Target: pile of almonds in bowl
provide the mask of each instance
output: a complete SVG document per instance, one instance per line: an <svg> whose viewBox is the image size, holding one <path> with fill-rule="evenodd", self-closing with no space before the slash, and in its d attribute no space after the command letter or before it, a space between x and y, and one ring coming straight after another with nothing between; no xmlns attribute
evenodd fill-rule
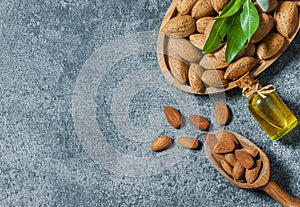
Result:
<svg viewBox="0 0 300 207"><path fill-rule="evenodd" d="M210 34L217 17L221 14L222 10L231 0L174 0L167 13L161 27L161 32L164 36L163 40L158 42L158 48L162 47L162 49L163 56L159 58L161 69L168 80L177 87L188 92L199 94L207 94L210 90L213 92L223 91L237 86L233 83L245 74L249 72L257 70L256 76L272 63L266 64L269 61L274 62L286 48L299 29L299 14L297 4L293 1L266 0L271 4L265 11L255 1L254 4L259 14L259 24L258 28L248 43L246 48L240 51L231 62L226 62L225 53L227 45L226 37L214 52L203 54L202 51L207 40Z"/></svg>

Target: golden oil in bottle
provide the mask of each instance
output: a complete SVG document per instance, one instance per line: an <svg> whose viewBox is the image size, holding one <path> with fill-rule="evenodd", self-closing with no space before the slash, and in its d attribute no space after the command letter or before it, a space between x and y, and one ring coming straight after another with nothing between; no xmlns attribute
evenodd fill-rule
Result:
<svg viewBox="0 0 300 207"><path fill-rule="evenodd" d="M297 126L298 120L280 98L275 91L262 95L258 93L254 93L252 96L248 96L248 108L253 117L255 118L262 128L268 135L273 141L277 140L281 138Z"/></svg>

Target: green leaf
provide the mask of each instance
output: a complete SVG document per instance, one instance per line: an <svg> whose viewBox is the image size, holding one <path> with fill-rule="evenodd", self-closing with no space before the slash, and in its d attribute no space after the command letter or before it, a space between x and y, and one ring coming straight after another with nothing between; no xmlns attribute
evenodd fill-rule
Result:
<svg viewBox="0 0 300 207"><path fill-rule="evenodd" d="M222 19L217 19L215 23L214 24L208 39L207 40L204 46L203 52L205 53L209 53L213 52L218 48L220 43L221 43L230 27L232 22L231 18L224 18Z"/></svg>
<svg viewBox="0 0 300 207"><path fill-rule="evenodd" d="M256 0L256 1L261 9L264 11L267 11L269 9L270 5L270 0Z"/></svg>
<svg viewBox="0 0 300 207"><path fill-rule="evenodd" d="M225 54L226 58L226 60L228 63L232 61L234 58L244 46L247 41L247 37L244 33L241 26L241 22L240 13L236 13L233 17L234 17L233 20L231 27L228 31L227 38L227 45Z"/></svg>
<svg viewBox="0 0 300 207"><path fill-rule="evenodd" d="M244 2L249 0L232 0L229 2L230 3L226 5L221 14L217 19L219 19L229 17L233 15L239 11L244 3L246 3Z"/></svg>
<svg viewBox="0 0 300 207"><path fill-rule="evenodd" d="M246 0L246 1L243 5L242 11L240 15L240 22L243 32L246 36L248 41L249 42L251 38L258 28L260 19L259 20L259 15L257 10L254 5L250 0Z"/></svg>

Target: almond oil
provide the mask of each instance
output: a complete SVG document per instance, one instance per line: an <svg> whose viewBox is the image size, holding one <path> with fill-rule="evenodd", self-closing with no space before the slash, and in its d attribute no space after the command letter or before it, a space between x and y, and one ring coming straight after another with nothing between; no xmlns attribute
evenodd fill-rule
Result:
<svg viewBox="0 0 300 207"><path fill-rule="evenodd" d="M275 141L281 138L297 126L298 122L297 118L293 114L276 93L275 91L270 93L266 94L262 97L260 94L256 93L248 98L248 109L252 115L260 125L263 130L267 133L271 140Z"/></svg>

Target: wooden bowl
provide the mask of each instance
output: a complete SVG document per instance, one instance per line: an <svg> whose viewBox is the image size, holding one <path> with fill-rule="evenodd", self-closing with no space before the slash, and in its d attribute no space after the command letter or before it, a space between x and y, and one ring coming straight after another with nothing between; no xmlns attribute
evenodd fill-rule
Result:
<svg viewBox="0 0 300 207"><path fill-rule="evenodd" d="M238 86L237 84L240 79L233 81L229 82L229 83L225 88L207 87L203 92L198 92L194 90L187 84L183 84L177 81L173 76L170 71L168 63L168 37L163 33L161 31L164 26L169 20L177 15L176 6L179 0L173 0L173 1L167 11L160 28L160 32L158 36L157 45L157 51L158 61L162 72L166 79L173 85L179 89L189 93L202 95L218 93L230 90ZM250 72L250 77L255 78L269 67L272 63L278 59L287 48L292 41L296 36L300 27L300 23L297 30L291 38L286 38L285 42L283 46L279 52L269 59L265 60L258 60L257 66L253 68ZM299 13L299 20L300 18L300 11ZM298 7L299 9L299 5L297 1Z"/></svg>

